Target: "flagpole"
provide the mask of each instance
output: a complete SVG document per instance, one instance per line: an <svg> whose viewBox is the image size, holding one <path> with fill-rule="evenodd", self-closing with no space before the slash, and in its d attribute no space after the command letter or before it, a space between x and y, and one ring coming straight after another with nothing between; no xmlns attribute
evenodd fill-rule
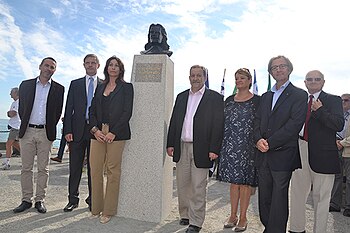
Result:
<svg viewBox="0 0 350 233"><path fill-rule="evenodd" d="M256 71L254 68L254 73L253 88L253 94L258 95L258 89L256 77Z"/></svg>
<svg viewBox="0 0 350 233"><path fill-rule="evenodd" d="M224 96L225 94L225 86L224 88L225 80L226 69L225 67L222 81L220 94Z"/></svg>

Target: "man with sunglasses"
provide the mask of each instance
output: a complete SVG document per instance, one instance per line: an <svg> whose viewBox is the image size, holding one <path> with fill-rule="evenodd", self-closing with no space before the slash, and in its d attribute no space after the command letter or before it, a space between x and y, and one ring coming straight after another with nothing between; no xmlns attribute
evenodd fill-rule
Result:
<svg viewBox="0 0 350 233"><path fill-rule="evenodd" d="M319 233L323 233L327 232L328 211L335 174L340 172L340 161L338 155L338 149L336 143L336 133L342 130L344 125L344 121L341 98L324 92L322 89L325 83L324 76L319 70L313 70L308 72L304 81L309 94L308 107L308 112L304 126L300 133L299 145L302 162L302 169L295 171L292 176L291 183L290 232L305 232L306 218L305 220L306 201L312 187L312 194L314 210L314 221L313 232Z"/></svg>
<svg viewBox="0 0 350 233"><path fill-rule="evenodd" d="M337 144L339 151L339 155L341 162L341 172L335 175L335 179L332 191L331 199L329 208L329 212L340 212L342 207L343 185L343 176L347 177L346 178L345 206L345 211L344 209L343 215L350 218L350 126L349 122L350 116L350 94L344 94L341 96L342 100L344 117L345 123L342 131L337 133Z"/></svg>

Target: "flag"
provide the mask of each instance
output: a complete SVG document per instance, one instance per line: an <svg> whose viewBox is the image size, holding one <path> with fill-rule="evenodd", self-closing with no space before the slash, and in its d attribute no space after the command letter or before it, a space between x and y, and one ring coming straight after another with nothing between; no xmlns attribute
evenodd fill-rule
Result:
<svg viewBox="0 0 350 233"><path fill-rule="evenodd" d="M268 78L268 84L267 91L270 91L271 89L271 77L269 73Z"/></svg>
<svg viewBox="0 0 350 233"><path fill-rule="evenodd" d="M256 95L258 95L258 88L256 78L256 72L254 68L254 73L253 88L253 93Z"/></svg>
<svg viewBox="0 0 350 233"><path fill-rule="evenodd" d="M222 81L220 94L223 96L224 96L225 92L225 87L224 86L225 82L225 78L226 68L224 69L224 73Z"/></svg>
<svg viewBox="0 0 350 233"><path fill-rule="evenodd" d="M205 68L206 76L206 80L205 84L206 88L209 88L209 81L208 70L209 69Z"/></svg>
<svg viewBox="0 0 350 233"><path fill-rule="evenodd" d="M213 165L209 170L209 177L212 177L218 165L218 159L215 159ZM220 94L223 96L224 96L224 84L225 80L226 68L224 69L224 73L221 86Z"/></svg>
<svg viewBox="0 0 350 233"><path fill-rule="evenodd" d="M237 93L237 89L236 84L233 91L233 95L235 95Z"/></svg>

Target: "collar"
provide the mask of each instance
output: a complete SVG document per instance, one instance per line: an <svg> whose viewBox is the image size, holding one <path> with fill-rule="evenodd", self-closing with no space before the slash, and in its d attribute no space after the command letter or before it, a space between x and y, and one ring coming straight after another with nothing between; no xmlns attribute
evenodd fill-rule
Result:
<svg viewBox="0 0 350 233"><path fill-rule="evenodd" d="M40 83L42 86L42 83L40 82L39 75L36 79L36 84ZM52 79L51 78L49 79L47 84L51 85ZM46 85L46 84L45 83L45 85Z"/></svg>
<svg viewBox="0 0 350 233"><path fill-rule="evenodd" d="M85 78L86 76L86 80L89 80L90 77L94 79L92 80L96 80L96 77L97 75L90 76L86 74Z"/></svg>
<svg viewBox="0 0 350 233"><path fill-rule="evenodd" d="M204 94L206 87L204 84L203 86L200 90L196 92L192 92L191 88L189 89L189 93L192 94L200 93L202 96Z"/></svg>
<svg viewBox="0 0 350 233"><path fill-rule="evenodd" d="M314 100L318 99L321 92L322 91L319 91L313 94L312 93L313 97ZM308 96L309 98L311 94L309 94Z"/></svg>
<svg viewBox="0 0 350 233"><path fill-rule="evenodd" d="M274 84L274 85L271 89L272 92L276 92L284 90L289 84L290 82L288 79L280 88L279 90L276 89L276 85L278 84Z"/></svg>

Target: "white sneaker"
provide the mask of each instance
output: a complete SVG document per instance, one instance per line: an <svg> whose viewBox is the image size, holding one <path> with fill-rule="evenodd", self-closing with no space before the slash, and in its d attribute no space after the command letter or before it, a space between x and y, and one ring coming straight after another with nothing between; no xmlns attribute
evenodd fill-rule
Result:
<svg viewBox="0 0 350 233"><path fill-rule="evenodd" d="M6 164L2 166L4 167L1 169L6 170L10 170L10 164Z"/></svg>

